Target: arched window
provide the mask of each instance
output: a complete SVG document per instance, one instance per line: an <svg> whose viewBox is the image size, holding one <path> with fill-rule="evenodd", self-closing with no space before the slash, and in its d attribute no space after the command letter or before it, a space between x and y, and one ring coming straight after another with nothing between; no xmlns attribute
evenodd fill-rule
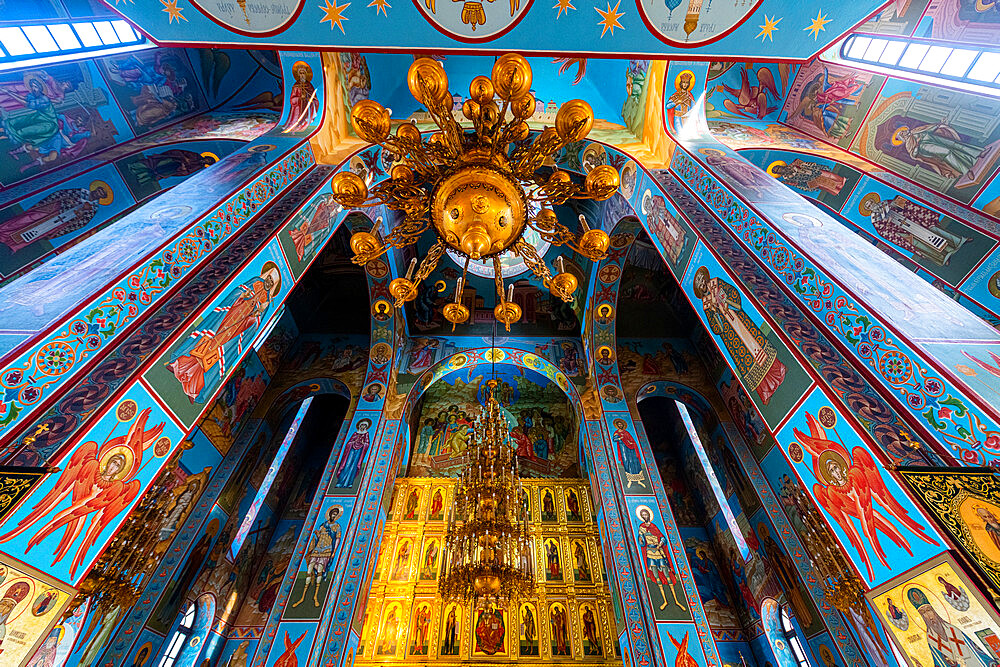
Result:
<svg viewBox="0 0 1000 667"><path fill-rule="evenodd" d="M811 667L810 663L807 658L788 611L788 605L781 605L780 610L780 615L781 629L791 649L793 655L799 667Z"/></svg>
<svg viewBox="0 0 1000 667"><path fill-rule="evenodd" d="M172 667L180 654L192 631L196 613L194 603L189 602L175 631L171 637L166 650L160 660L158 667Z"/></svg>

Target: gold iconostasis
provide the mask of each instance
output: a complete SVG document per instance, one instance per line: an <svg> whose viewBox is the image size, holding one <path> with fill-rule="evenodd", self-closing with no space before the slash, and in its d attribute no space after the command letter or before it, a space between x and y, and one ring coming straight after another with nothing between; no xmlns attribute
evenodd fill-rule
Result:
<svg viewBox="0 0 1000 667"><path fill-rule="evenodd" d="M524 479L525 497L530 509L536 591L531 599L518 601L515 609L471 609L465 605L446 603L439 597L437 580L455 480L439 478L399 478L396 483L367 607L356 661L358 665L431 661L448 664L522 660L533 664L578 661L620 665L611 595L603 572L601 547L587 483L580 479Z"/></svg>

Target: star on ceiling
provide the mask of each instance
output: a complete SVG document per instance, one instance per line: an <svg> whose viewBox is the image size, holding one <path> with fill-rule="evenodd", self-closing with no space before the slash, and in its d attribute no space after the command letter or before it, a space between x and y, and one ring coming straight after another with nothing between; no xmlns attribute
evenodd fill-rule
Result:
<svg viewBox="0 0 1000 667"><path fill-rule="evenodd" d="M372 0L366 7L376 7L376 17L380 10L387 18L387 9L391 8L391 4L386 0Z"/></svg>
<svg viewBox="0 0 1000 667"><path fill-rule="evenodd" d="M614 28L624 29L618 19L624 16L624 12L618 12L621 0L619 0L613 10L610 6L610 2L607 3L607 11L600 10L598 7L593 8L602 16L602 20L598 22L598 26L603 26L601 37L603 38L604 34L610 30L613 36Z"/></svg>
<svg viewBox="0 0 1000 667"><path fill-rule="evenodd" d="M172 24L176 19L178 22L187 20L182 13L182 8L177 7L177 0L159 0L164 7L163 11L168 13L169 21Z"/></svg>
<svg viewBox="0 0 1000 667"><path fill-rule="evenodd" d="M812 33L814 40L818 39L818 33L821 31L825 31L825 25L833 20L827 18L818 11L817 17L811 20L810 25L802 29Z"/></svg>
<svg viewBox="0 0 1000 667"><path fill-rule="evenodd" d="M557 9L558 7L557 20L565 10L568 13L569 10L576 10L575 6L572 5L572 0L557 0L557 4L552 7Z"/></svg>
<svg viewBox="0 0 1000 667"><path fill-rule="evenodd" d="M758 26L762 31L756 35L755 38L762 38L762 41L769 38L773 43L773 33L778 29L777 26L784 18L780 18L776 20L772 17L768 17L765 13L764 18L764 24Z"/></svg>
<svg viewBox="0 0 1000 667"><path fill-rule="evenodd" d="M342 13L352 4L348 2L343 5L338 5L336 0L332 6L329 0L324 0L326 6L318 6L326 14L320 21L320 23L327 21L331 22L331 31L335 25L340 29L342 33L346 34L343 27L342 22L348 20Z"/></svg>

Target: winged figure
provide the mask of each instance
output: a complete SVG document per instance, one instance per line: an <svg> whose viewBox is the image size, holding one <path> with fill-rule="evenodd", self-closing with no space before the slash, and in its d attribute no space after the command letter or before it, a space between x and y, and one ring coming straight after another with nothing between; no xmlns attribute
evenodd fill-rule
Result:
<svg viewBox="0 0 1000 667"><path fill-rule="evenodd" d="M759 84L751 86L746 68L741 68L741 87L737 89L726 85L721 86L733 99L726 98L722 104L730 111L740 116L753 119L762 119L769 113L776 111L778 107L776 103L769 105L769 96L779 100L782 98L778 91L774 77L770 70L765 67L761 67L755 72Z"/></svg>
<svg viewBox="0 0 1000 667"><path fill-rule="evenodd" d="M826 430L812 414L806 413L809 435L794 427L794 434L803 447L812 455L814 475L819 482L812 487L816 500L842 529L864 562L869 580L874 577L869 555L862 542L862 534L883 566L891 569L879 540L879 531L912 556L909 543L900 530L886 515L893 517L915 535L931 545L939 545L890 493L871 454L861 446L857 446L849 453L845 446L826 437Z"/></svg>
<svg viewBox="0 0 1000 667"><path fill-rule="evenodd" d="M55 485L13 529L0 537L0 542L8 542L43 520L45 525L27 542L26 552L60 529L65 528L54 554L53 566L66 556L82 533L84 537L77 549L70 568L72 578L101 533L139 495L141 483L135 476L141 468L143 452L154 444L160 437L164 428L163 422L149 429L145 426L152 409L144 408L132 423L126 434L110 439L101 445L94 441L85 442L74 451ZM71 498L69 506L48 517L67 497Z"/></svg>

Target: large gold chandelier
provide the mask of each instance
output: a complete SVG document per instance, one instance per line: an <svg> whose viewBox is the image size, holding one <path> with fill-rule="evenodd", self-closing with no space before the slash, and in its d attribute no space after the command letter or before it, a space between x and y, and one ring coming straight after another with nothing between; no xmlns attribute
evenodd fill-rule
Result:
<svg viewBox="0 0 1000 667"><path fill-rule="evenodd" d="M498 398L499 381L494 378L487 382L486 406L475 419L472 442L466 452L464 464L449 515L449 525L445 541L442 571L439 581L439 591L445 599L481 606L492 603L502 606L529 595L534 590L534 568L530 546L528 509L521 500L524 494L519 475L517 457L511 441L508 423Z"/></svg>
<svg viewBox="0 0 1000 667"><path fill-rule="evenodd" d="M605 258L610 238L603 230L589 228L581 215L579 234L559 222L552 207L573 199L607 200L619 187L619 172L609 164L592 168L581 185L562 169L542 169L547 159L566 145L586 138L595 120L590 106L582 100L570 100L558 109L554 127L547 127L532 138L527 121L534 114L536 102L530 91L533 73L526 59L514 53L497 58L490 77L479 75L470 83L470 97L462 106L462 114L472 127L461 125L452 113L453 99L442 64L428 57L416 59L407 72L409 91L426 109L438 129L425 138L412 121L399 124L393 136L389 111L373 100L360 100L351 111L351 125L358 136L400 158L391 170L390 178L369 189L364 179L350 171L341 171L332 180L333 195L345 208L384 205L404 217L381 241L371 232L357 232L350 238L355 263L364 265L391 249L414 245L427 229L433 229L437 238L418 266L414 257L405 276L394 279L389 286L397 307L416 298L419 284L431 274L448 248L465 259L465 270L457 282L454 301L444 306L442 315L454 325L469 320L470 312L461 299L470 260L492 260L497 293L494 317L508 328L521 317L521 308L512 301L512 291L505 291L500 257L509 251L522 260L554 296L571 303L579 281L561 262L554 276L535 248L523 235L529 226L552 245L567 245L592 261Z"/></svg>

